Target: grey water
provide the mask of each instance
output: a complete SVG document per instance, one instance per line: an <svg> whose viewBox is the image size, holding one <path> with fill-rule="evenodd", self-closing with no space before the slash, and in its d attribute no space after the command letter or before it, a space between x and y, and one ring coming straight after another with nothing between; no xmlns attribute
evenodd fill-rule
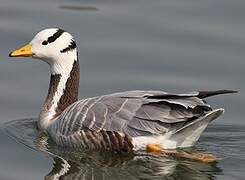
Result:
<svg viewBox="0 0 245 180"><path fill-rule="evenodd" d="M0 125L0 180L73 179L201 179L245 179L245 121L244 117L245 97L245 85L244 81L245 73L245 1L239 0L150 0L47 0L0 0ZM48 65L40 61L26 58L12 59L7 56L10 51L30 41L37 31L49 27L60 27L70 32L75 36L79 49L81 72L80 97L95 96L120 91L140 89L145 90L161 90L181 93L197 90L230 89L239 90L239 94L219 96L208 99L209 103L216 107L225 107L226 113L210 125L194 148L205 153L211 153L218 157L218 162L214 164L206 164L188 160L151 156L144 154L133 156L119 157L115 155L103 153L78 153L65 149L60 149L47 142L45 137L38 133L35 128L35 121L48 89L49 77Z"/></svg>

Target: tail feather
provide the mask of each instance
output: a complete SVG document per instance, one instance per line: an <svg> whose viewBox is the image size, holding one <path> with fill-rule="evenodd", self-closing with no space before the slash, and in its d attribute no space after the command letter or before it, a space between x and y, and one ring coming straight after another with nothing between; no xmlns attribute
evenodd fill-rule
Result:
<svg viewBox="0 0 245 180"><path fill-rule="evenodd" d="M194 145L195 143L200 137L203 132L211 121L212 121L221 115L224 111L224 109L220 108L222 109L217 109L212 111L208 113L204 116L199 118L192 122L186 125L178 130L169 138L177 143L177 147L189 147Z"/></svg>
<svg viewBox="0 0 245 180"><path fill-rule="evenodd" d="M222 94L237 93L238 93L238 91L230 90L217 90L213 91L199 91L199 95L198 93L197 97L202 99L208 97Z"/></svg>

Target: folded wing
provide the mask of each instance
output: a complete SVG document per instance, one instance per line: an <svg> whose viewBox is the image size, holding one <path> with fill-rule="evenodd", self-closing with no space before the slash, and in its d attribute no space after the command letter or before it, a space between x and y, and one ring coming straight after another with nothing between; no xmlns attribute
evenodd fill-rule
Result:
<svg viewBox="0 0 245 180"><path fill-rule="evenodd" d="M89 130L98 132L102 130L107 131L113 131L125 133L133 137L136 136L143 136L161 134L171 131L176 131L188 123L189 123L201 116L203 116L206 112L211 110L210 106L203 101L202 99L198 98L198 93L182 94L171 94L160 91L129 91L127 92L119 93L81 100L75 103L65 110L59 118L59 128L57 128L61 134L67 136L81 130Z"/></svg>

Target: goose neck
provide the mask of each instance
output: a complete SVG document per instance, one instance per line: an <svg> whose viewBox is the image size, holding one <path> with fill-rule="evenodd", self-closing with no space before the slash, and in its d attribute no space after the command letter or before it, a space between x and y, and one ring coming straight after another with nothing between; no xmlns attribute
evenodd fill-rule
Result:
<svg viewBox="0 0 245 180"><path fill-rule="evenodd" d="M59 116L68 106L72 104L78 100L79 86L79 64L78 60L74 60L72 64L71 65L67 64L65 66L61 64L55 64L51 66L51 72L50 83L47 97L39 115L39 120L38 124L39 128L44 130L48 128L52 122L54 122L55 118Z"/></svg>

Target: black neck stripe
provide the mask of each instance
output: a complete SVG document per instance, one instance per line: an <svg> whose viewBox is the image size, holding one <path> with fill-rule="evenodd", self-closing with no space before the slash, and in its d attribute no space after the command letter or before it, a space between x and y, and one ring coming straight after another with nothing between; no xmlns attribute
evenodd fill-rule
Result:
<svg viewBox="0 0 245 180"><path fill-rule="evenodd" d="M76 48L76 44L74 40L72 39L69 45L67 46L69 47L67 47L62 50L59 51L62 53L64 53L72 50Z"/></svg>

